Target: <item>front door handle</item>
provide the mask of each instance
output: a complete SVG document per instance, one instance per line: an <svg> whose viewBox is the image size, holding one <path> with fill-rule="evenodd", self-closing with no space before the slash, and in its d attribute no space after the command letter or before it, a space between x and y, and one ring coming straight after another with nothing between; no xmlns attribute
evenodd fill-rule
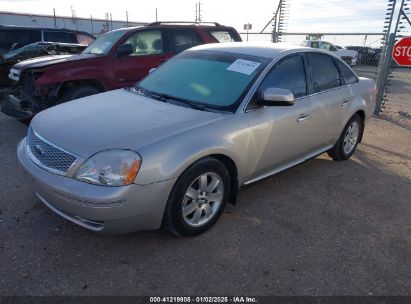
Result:
<svg viewBox="0 0 411 304"><path fill-rule="evenodd" d="M341 105L343 107L347 106L352 100L350 99L345 99Z"/></svg>
<svg viewBox="0 0 411 304"><path fill-rule="evenodd" d="M302 114L297 118L297 122L302 122L306 120L309 116L309 114Z"/></svg>

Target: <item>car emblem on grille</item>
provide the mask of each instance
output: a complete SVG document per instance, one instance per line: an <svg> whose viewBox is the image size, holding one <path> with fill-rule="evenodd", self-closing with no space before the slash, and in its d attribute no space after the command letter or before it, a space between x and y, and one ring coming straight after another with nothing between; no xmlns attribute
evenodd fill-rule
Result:
<svg viewBox="0 0 411 304"><path fill-rule="evenodd" d="M35 148L34 146L36 153L38 153L40 155L44 155L45 153L45 152L41 146L39 145L35 145Z"/></svg>

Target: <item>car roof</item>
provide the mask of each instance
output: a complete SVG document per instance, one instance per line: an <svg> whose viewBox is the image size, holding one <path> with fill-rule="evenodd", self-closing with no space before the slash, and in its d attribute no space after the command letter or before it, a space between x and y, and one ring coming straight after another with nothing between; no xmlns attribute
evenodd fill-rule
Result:
<svg viewBox="0 0 411 304"><path fill-rule="evenodd" d="M233 29L232 27L223 25L217 23L211 22L198 23L194 22L155 22L145 25L141 25L130 27L124 27L109 31L111 32L118 31L126 31L128 32L142 29L153 28L191 28L189 29L196 28L203 28L220 30L223 29Z"/></svg>
<svg viewBox="0 0 411 304"><path fill-rule="evenodd" d="M287 44L283 43L268 43L270 42L262 43L238 42L232 42L230 43L216 43L200 45L190 49L189 51L193 50L216 51L253 56L267 58L271 59L272 58L283 52L292 50L293 51L304 51L308 50L313 51L318 51L311 48L294 45Z"/></svg>

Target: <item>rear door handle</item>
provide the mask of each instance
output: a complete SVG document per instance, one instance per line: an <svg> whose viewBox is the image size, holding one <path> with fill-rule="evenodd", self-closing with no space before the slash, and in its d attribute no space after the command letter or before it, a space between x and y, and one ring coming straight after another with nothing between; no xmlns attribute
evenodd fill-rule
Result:
<svg viewBox="0 0 411 304"><path fill-rule="evenodd" d="M302 122L306 120L309 116L309 114L302 114L297 118L297 122Z"/></svg>
<svg viewBox="0 0 411 304"><path fill-rule="evenodd" d="M341 105L343 107L347 106L352 100L350 99L345 99Z"/></svg>

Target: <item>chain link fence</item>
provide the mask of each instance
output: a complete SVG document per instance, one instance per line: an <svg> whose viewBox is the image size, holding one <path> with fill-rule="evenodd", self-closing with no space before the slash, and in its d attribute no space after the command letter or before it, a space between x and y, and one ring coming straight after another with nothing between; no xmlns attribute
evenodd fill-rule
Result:
<svg viewBox="0 0 411 304"><path fill-rule="evenodd" d="M389 54L389 64L387 64L387 77L381 102L381 112L393 116L397 116L411 118L411 67L400 66L392 59L393 45L405 37L411 37L411 23L409 9L411 2L410 0L390 0L388 3L387 12L387 16L391 15L390 26L386 26L388 34L390 28L393 29L393 33L389 35L387 46L387 57ZM395 19L394 8L395 6L399 7L399 12L397 17Z"/></svg>
<svg viewBox="0 0 411 304"><path fill-rule="evenodd" d="M385 51L383 47L386 35L385 33L279 33L279 42L295 45L302 45L325 49L333 52L344 60L349 63L359 76L374 79L376 82L380 73L387 73L388 77L386 85L383 89L382 105L380 109L381 113L392 116L402 116L411 117L411 67L399 67L392 59L387 68L382 65L382 57ZM240 33L243 41L256 42L272 42L273 37L272 33ZM357 58L355 63L348 59L356 54ZM402 35L398 34L395 37L395 41L401 40ZM407 28L404 24L400 29L408 28L411 35L411 27ZM391 56L390 49L387 54Z"/></svg>
<svg viewBox="0 0 411 304"><path fill-rule="evenodd" d="M381 55L381 46L384 35L383 33L281 33L279 38L280 42L296 45L301 45L324 49L333 52L352 66L359 76L376 79L378 69ZM242 40L252 42L272 42L272 33L247 33L241 33Z"/></svg>
<svg viewBox="0 0 411 304"><path fill-rule="evenodd" d="M394 116L399 116L404 117L411 118L411 68L398 66L393 60L388 72L388 77L382 101L381 112L387 115Z"/></svg>

